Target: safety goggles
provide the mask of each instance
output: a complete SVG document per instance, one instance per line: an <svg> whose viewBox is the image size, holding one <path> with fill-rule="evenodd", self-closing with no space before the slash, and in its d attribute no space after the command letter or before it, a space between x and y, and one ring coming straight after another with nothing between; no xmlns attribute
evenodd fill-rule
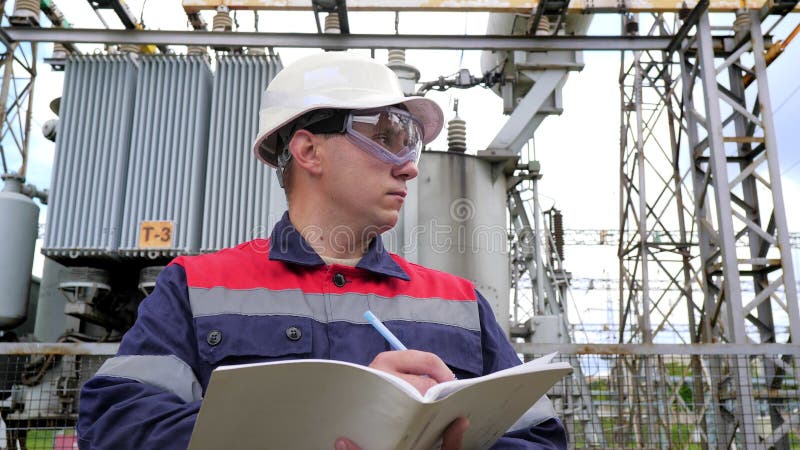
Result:
<svg viewBox="0 0 800 450"><path fill-rule="evenodd" d="M381 160L394 165L402 165L410 161L418 164L423 144L423 128L420 122L408 112L399 108L390 106L375 109L350 111L345 122L345 137L361 149Z"/></svg>
<svg viewBox="0 0 800 450"><path fill-rule="evenodd" d="M342 134L356 146L383 161L393 165L402 165L410 161L419 162L423 143L423 128L420 122L408 112L400 108L390 106L363 110L347 110L325 109L312 111L296 121L290 126L279 131L279 137L286 147L277 160L280 168L286 167L292 155L288 150L288 143L295 131L299 129L304 129L315 134Z"/></svg>

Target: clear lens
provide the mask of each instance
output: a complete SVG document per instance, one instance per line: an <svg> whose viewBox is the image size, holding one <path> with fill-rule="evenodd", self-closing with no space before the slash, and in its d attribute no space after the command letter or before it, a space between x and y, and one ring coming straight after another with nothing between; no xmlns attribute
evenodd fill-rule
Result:
<svg viewBox="0 0 800 450"><path fill-rule="evenodd" d="M403 164L409 161L418 161L422 146L422 126L409 112L393 107L385 108L362 111L353 111L348 118L346 133L351 140L364 150L385 161L394 164Z"/></svg>

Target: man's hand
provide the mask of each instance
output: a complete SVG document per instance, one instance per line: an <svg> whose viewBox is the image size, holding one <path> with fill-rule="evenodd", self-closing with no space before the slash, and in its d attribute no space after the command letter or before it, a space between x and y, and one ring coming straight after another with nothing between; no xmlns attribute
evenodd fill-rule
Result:
<svg viewBox="0 0 800 450"><path fill-rule="evenodd" d="M410 383L424 396L429 388L439 383L455 379L454 375L441 359L433 353L411 350L403 351L387 351L378 354L368 366L397 376Z"/></svg>
<svg viewBox="0 0 800 450"><path fill-rule="evenodd" d="M441 450L460 450L461 448L463 435L467 429L469 425L468 419L464 417L459 417L452 422L443 433L442 438ZM345 438L338 438L335 443L335 450L361 450L361 448L350 440Z"/></svg>
<svg viewBox="0 0 800 450"><path fill-rule="evenodd" d="M403 351L389 351L378 354L368 366L398 376L411 384L423 395L433 386L439 383L455 379L454 375L442 360L434 354L415 350L407 350ZM464 417L459 417L450 424L442 435L442 450L460 450L463 435L469 425L469 421ZM335 450L361 450L359 446L348 439L340 438L335 443Z"/></svg>

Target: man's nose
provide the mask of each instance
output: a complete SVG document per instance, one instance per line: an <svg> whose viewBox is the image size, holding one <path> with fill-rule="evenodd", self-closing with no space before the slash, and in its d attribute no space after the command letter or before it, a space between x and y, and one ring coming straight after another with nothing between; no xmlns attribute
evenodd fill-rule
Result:
<svg viewBox="0 0 800 450"><path fill-rule="evenodd" d="M400 165L393 166L392 172L393 176L403 178L406 180L410 180L416 177L419 173L417 165L413 160L404 163Z"/></svg>

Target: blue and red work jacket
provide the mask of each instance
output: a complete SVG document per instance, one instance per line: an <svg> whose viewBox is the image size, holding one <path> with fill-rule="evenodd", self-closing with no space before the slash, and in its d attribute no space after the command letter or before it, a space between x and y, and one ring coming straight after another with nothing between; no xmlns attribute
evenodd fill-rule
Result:
<svg viewBox="0 0 800 450"><path fill-rule="evenodd" d="M489 305L469 281L408 262L385 250L380 239L374 239L356 267L325 264L285 216L274 228L269 240L255 240L213 254L177 258L159 275L154 292L140 304L136 324L124 336L117 355L106 362L81 390L78 427L80 449L186 449L212 370L220 365L307 358L333 359L368 365L378 353L391 349L384 339L363 319L363 312L372 309L408 348L436 353L459 378L477 377L521 363L494 318ZM547 399L543 398L492 448L566 449L566 433Z"/></svg>

